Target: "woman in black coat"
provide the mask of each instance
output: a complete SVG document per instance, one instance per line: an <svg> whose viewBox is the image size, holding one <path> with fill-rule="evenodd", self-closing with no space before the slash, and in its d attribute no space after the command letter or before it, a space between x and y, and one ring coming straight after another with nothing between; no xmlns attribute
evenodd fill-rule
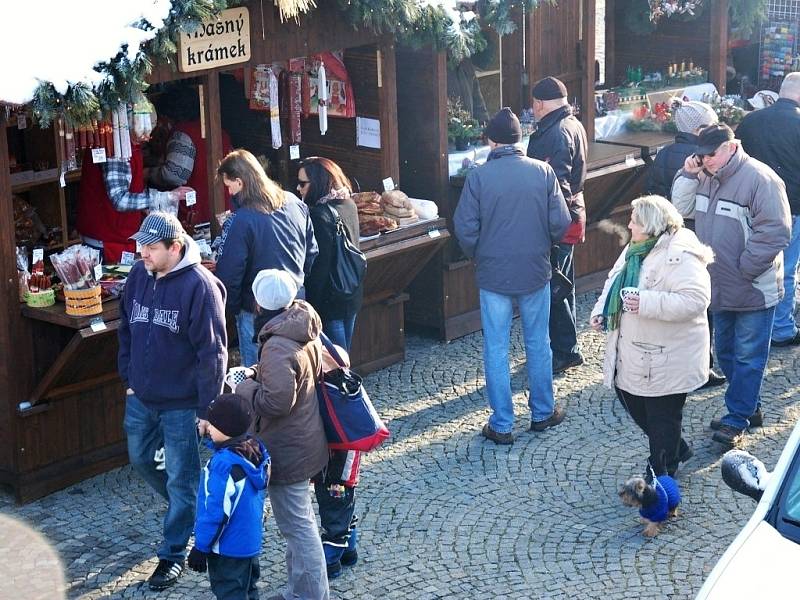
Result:
<svg viewBox="0 0 800 600"><path fill-rule="evenodd" d="M349 297L341 297L332 290L330 283L330 275L336 255L336 220L334 209L342 220L351 242L358 248L359 242L359 225L356 205L350 196L352 187L350 182L336 163L324 157L310 157L302 161L298 174L297 190L309 209L319 253L305 281L306 299L317 311L321 317L325 334L335 343L349 352L357 314L362 302L363 284Z"/></svg>

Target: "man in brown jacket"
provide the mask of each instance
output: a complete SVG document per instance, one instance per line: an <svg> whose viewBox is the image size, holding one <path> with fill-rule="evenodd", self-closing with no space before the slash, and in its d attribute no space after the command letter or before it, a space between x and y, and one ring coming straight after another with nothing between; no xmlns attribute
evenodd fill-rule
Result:
<svg viewBox="0 0 800 600"><path fill-rule="evenodd" d="M265 324L259 334L260 354L256 379L248 379L236 388L237 393L252 401L255 415L254 431L267 448L272 459L272 471L268 489L270 501L277 525L287 544L286 558L287 562L288 587L286 595L272 597L278 599L298 597L309 600L329 600L329 590L324 553L310 499L309 481L312 476L321 471L328 461L328 448L318 404L315 385L322 358L322 347L318 338L322 328L320 318L311 306L303 300L295 300L298 285L289 273L273 269L259 271L252 285L254 297L261 308L280 312Z"/></svg>

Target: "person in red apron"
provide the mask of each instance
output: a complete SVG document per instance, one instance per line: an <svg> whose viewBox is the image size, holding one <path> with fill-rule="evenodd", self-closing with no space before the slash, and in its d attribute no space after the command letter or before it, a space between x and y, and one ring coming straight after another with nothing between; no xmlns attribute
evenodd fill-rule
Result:
<svg viewBox="0 0 800 600"><path fill-rule="evenodd" d="M150 173L150 182L159 189L170 189L185 185L190 187L196 191L196 203L187 207L185 201L181 202L178 213L179 220L190 229L200 223L210 222L213 214L208 183L208 160L206 138L202 135L197 92L194 88L181 88L165 93L163 97L157 100L159 116L158 127L164 127L167 132L163 163ZM229 135L223 129L222 135L223 157L233 150ZM225 209L230 210L230 197L226 189L225 194Z"/></svg>
<svg viewBox="0 0 800 600"><path fill-rule="evenodd" d="M174 213L179 202L191 188L181 187L171 191L163 192L145 187L141 143L147 140L147 134L136 139L132 131L131 159L109 158L103 163L92 162L91 148L87 148L83 157L78 198L77 230L85 244L102 250L104 262L108 264L120 263L123 252L136 252L136 243L128 238L138 230L146 210L160 210Z"/></svg>

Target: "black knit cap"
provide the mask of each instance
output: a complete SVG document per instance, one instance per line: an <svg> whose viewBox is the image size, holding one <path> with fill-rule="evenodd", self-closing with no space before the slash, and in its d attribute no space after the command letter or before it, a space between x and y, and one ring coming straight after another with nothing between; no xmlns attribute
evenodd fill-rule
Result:
<svg viewBox="0 0 800 600"><path fill-rule="evenodd" d="M509 107L504 107L494 115L487 125L484 132L486 137L496 143L501 144L514 144L520 142L522 138L522 132L520 123L517 117Z"/></svg>
<svg viewBox="0 0 800 600"><path fill-rule="evenodd" d="M535 99L544 101L562 98L566 98L568 94L566 86L559 79L550 76L539 80L534 86L532 90L532 95Z"/></svg>
<svg viewBox="0 0 800 600"><path fill-rule="evenodd" d="M245 434L251 426L252 414L249 402L241 394L220 394L209 406L207 413L207 421L225 435L234 438Z"/></svg>
<svg viewBox="0 0 800 600"><path fill-rule="evenodd" d="M735 136L731 128L724 124L718 124L707 127L698 134L696 155L706 155L714 152L719 146L725 142L733 140Z"/></svg>

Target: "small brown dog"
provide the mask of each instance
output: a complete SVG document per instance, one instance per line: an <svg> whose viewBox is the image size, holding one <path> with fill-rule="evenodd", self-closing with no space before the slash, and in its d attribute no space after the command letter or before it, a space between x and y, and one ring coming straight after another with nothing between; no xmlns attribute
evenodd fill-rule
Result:
<svg viewBox="0 0 800 600"><path fill-rule="evenodd" d="M639 508L640 517L645 527L642 533L647 537L653 537L657 535L661 525L669 518L677 516L677 507L681 499L678 484L673 478L667 475L654 477L652 484L648 484L645 479L639 476L630 478L620 489L619 496L625 506Z"/></svg>

